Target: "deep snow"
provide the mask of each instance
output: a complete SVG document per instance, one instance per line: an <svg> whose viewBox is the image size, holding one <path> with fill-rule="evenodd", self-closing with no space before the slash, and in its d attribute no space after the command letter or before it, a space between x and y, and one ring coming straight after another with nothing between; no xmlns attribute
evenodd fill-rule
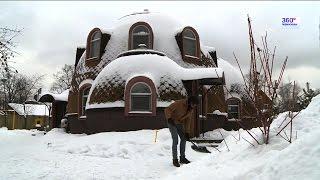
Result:
<svg viewBox="0 0 320 180"><path fill-rule="evenodd" d="M162 129L158 131L157 142L154 142L156 131L152 130L146 130L127 132L109 132L90 135L77 135L67 134L61 129L54 129L45 135L38 131L0 129L0 179L109 179L182 179L186 180L193 179L320 179L320 144L318 143L320 135L320 95L312 100L311 104L294 119L294 138L292 144L275 135L286 114L280 114L272 126L270 145L256 145L245 131L240 130L240 141L238 131L228 132L220 129L231 151L228 151L224 141L218 147L221 152L211 149L212 154L203 154L192 151L188 142L186 155L193 163L176 168L171 165L171 141L168 129ZM220 132L218 130L204 134L209 137L221 138ZM260 129L252 129L258 139L262 142ZM246 139L256 146L254 147L241 138Z"/></svg>

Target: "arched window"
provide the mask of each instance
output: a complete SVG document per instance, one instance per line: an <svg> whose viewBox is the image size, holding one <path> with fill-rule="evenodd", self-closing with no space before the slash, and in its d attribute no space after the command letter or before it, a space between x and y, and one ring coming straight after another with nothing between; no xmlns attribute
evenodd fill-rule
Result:
<svg viewBox="0 0 320 180"><path fill-rule="evenodd" d="M89 33L89 35L87 41L87 59L89 60L96 59L100 58L100 54L101 40L102 35L100 29L96 28Z"/></svg>
<svg viewBox="0 0 320 180"><path fill-rule="evenodd" d="M125 116L156 116L156 112L157 94L156 89L152 80L147 77L143 76L138 76L131 79L126 83L125 92Z"/></svg>
<svg viewBox="0 0 320 180"><path fill-rule="evenodd" d="M151 96L152 95L150 87L147 84L140 82L133 85L130 92L130 98L131 102L130 107L130 111L145 111L150 112L152 111L152 107L151 102L152 101Z"/></svg>
<svg viewBox="0 0 320 180"><path fill-rule="evenodd" d="M90 86L89 84L84 86L80 89L79 98L79 115L81 116L85 116L85 112L86 104L88 97L91 85Z"/></svg>
<svg viewBox="0 0 320 180"><path fill-rule="evenodd" d="M146 47L148 49L152 49L153 43L153 33L151 27L146 23L142 22L138 22L131 27L129 31L129 49L137 49L142 46L142 47Z"/></svg>
<svg viewBox="0 0 320 180"><path fill-rule="evenodd" d="M182 35L183 39L183 47L184 55L188 57L198 57L198 40L196 35L192 29L188 28L184 30Z"/></svg>
<svg viewBox="0 0 320 180"><path fill-rule="evenodd" d="M231 98L227 100L228 108L228 119L240 119L240 110L241 106L240 106L241 104L240 99L236 98Z"/></svg>
<svg viewBox="0 0 320 180"><path fill-rule="evenodd" d="M96 31L92 36L90 43L90 53L89 58L98 58L100 53L101 36L101 33L98 31Z"/></svg>

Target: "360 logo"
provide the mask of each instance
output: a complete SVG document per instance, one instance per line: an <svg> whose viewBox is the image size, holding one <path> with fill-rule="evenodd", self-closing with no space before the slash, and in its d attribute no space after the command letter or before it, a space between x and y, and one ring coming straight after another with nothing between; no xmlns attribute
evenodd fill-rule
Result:
<svg viewBox="0 0 320 180"><path fill-rule="evenodd" d="M290 18L282 18L282 25L285 26L298 26L299 21L298 18L294 17Z"/></svg>

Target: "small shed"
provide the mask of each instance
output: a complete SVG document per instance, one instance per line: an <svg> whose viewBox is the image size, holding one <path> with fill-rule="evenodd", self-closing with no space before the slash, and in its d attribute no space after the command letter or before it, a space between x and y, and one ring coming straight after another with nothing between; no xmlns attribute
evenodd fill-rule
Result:
<svg viewBox="0 0 320 180"><path fill-rule="evenodd" d="M9 106L8 110L5 111L5 126L9 129L43 129L45 124L45 121L49 114L49 111L46 105L34 104L25 104L9 103L8 106Z"/></svg>

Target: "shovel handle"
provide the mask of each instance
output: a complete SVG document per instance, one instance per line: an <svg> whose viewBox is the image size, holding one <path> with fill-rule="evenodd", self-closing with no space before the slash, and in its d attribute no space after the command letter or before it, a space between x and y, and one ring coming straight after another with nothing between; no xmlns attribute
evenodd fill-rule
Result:
<svg viewBox="0 0 320 180"><path fill-rule="evenodd" d="M190 142L194 145L198 147L193 141L189 140L189 142Z"/></svg>

